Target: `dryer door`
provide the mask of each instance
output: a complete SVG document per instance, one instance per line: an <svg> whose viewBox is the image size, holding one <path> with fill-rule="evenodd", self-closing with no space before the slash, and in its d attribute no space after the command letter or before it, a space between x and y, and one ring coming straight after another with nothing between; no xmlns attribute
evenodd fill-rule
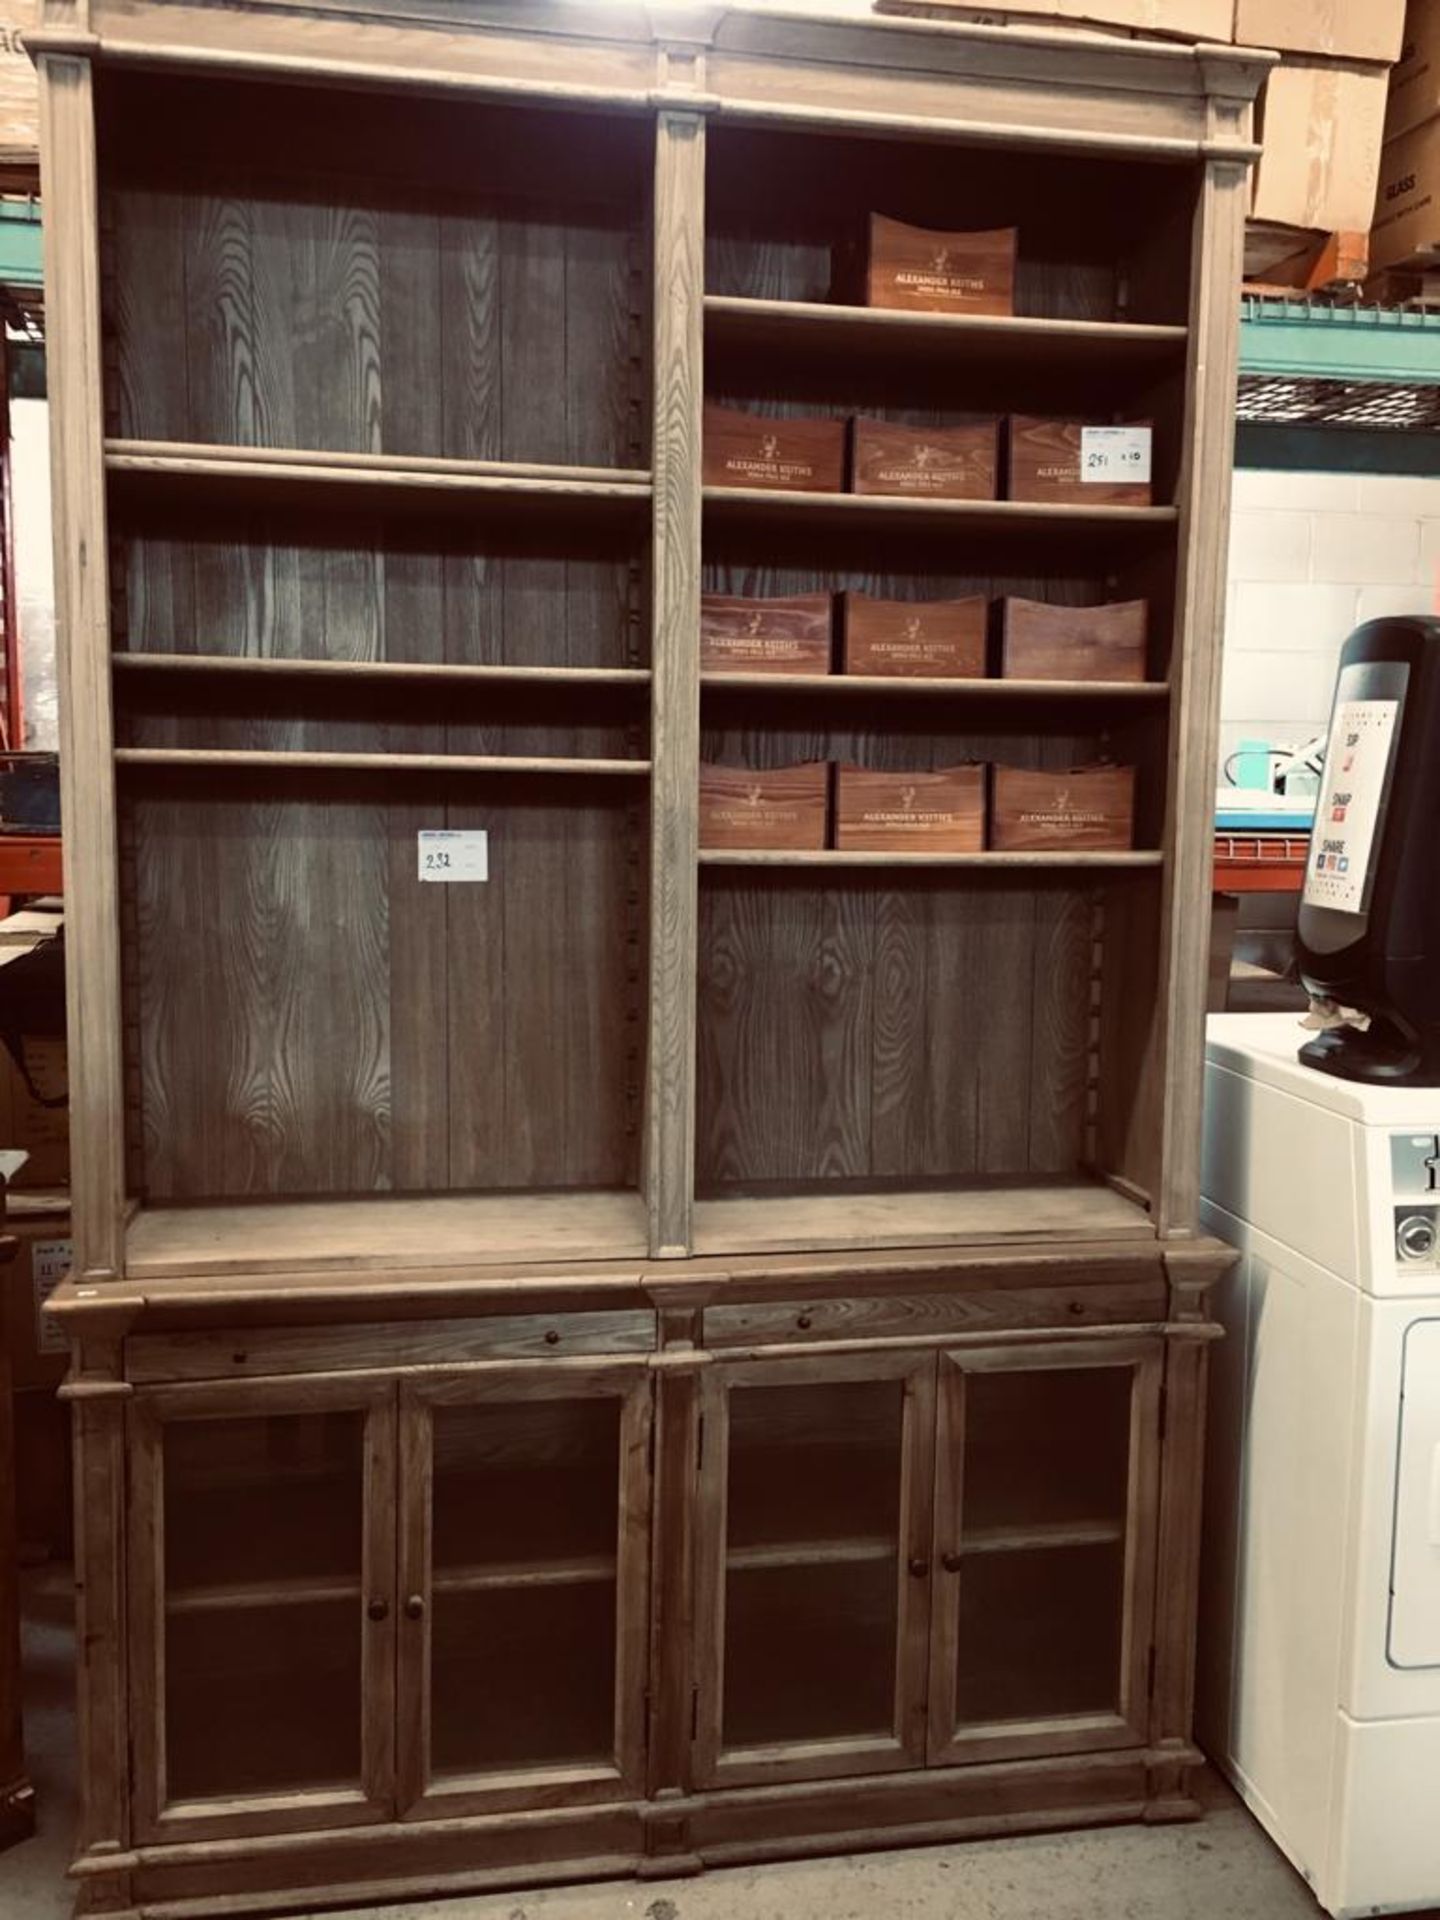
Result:
<svg viewBox="0 0 1440 1920"><path fill-rule="evenodd" d="M1405 1335L1388 1651L1391 1664L1407 1669L1440 1668L1440 1319L1412 1322Z"/></svg>

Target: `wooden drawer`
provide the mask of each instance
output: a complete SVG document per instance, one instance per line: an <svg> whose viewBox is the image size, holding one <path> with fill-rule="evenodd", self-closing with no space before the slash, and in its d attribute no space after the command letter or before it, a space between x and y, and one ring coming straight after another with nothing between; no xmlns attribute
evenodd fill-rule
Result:
<svg viewBox="0 0 1440 1920"><path fill-rule="evenodd" d="M911 1285L891 1291L847 1291L843 1282L814 1295L726 1302L705 1309L704 1345L718 1351L775 1346L902 1340L922 1342L1029 1329L1084 1329L1164 1323L1169 1289L1157 1262L1153 1268L1131 1268L1115 1273L1091 1270L1034 1284L1017 1284L999 1275L981 1277L947 1290L937 1290L932 1276L914 1276Z"/></svg>
<svg viewBox="0 0 1440 1920"><path fill-rule="evenodd" d="M142 1384L359 1370L367 1371L458 1365L480 1361L649 1352L656 1345L656 1319L652 1310L625 1309L609 1311L526 1314L323 1327L267 1328L139 1335L125 1342L126 1378Z"/></svg>

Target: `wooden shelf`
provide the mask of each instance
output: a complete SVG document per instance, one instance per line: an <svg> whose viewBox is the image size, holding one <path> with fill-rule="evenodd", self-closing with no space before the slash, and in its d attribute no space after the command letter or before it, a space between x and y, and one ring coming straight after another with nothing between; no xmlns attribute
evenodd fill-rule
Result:
<svg viewBox="0 0 1440 1920"><path fill-rule="evenodd" d="M725 1561L727 1572L743 1572L867 1564L899 1560L896 1538L886 1537L812 1541L732 1547L727 1550Z"/></svg>
<svg viewBox="0 0 1440 1920"><path fill-rule="evenodd" d="M959 1550L965 1555L1043 1551L1119 1543L1125 1539L1125 1526L1122 1520L1098 1519L1039 1523L1028 1526L999 1526L974 1529L963 1533Z"/></svg>
<svg viewBox="0 0 1440 1920"><path fill-rule="evenodd" d="M1164 866L1164 854L1158 851L1054 852L907 853L777 849L701 849L698 856L701 867L722 868L844 870L848 869L963 870L982 872L1053 870L1100 871L1152 870Z"/></svg>
<svg viewBox="0 0 1440 1920"><path fill-rule="evenodd" d="M360 1580L336 1576L231 1583L166 1590L167 1615L264 1610L285 1607L334 1604L361 1598Z"/></svg>
<svg viewBox="0 0 1440 1920"><path fill-rule="evenodd" d="M1079 373L1107 366L1130 367L1172 360L1185 349L1189 334L1185 326L1035 318L934 314L812 302L708 296L704 304L707 342L764 354L785 353L826 354L866 360L895 358L941 360L986 372L1017 366L1051 369L1059 363Z"/></svg>
<svg viewBox="0 0 1440 1920"><path fill-rule="evenodd" d="M641 514L652 494L649 470L576 467L174 442L113 439L105 443L105 467L113 490L126 499L167 492L184 505L220 493L239 493L247 503L358 505L362 497L393 509L474 511L479 506L521 506L530 514L547 506L560 512L590 509L604 513Z"/></svg>
<svg viewBox="0 0 1440 1920"><path fill-rule="evenodd" d="M844 493L798 492L747 488L705 487L702 495L706 523L721 531L754 530L779 535L789 532L848 537L922 536L1013 538L1032 544L1037 537L1093 541L1097 534L1125 537L1152 535L1177 525L1179 512L1174 506L1067 506L1008 501L932 500Z"/></svg>
<svg viewBox="0 0 1440 1920"><path fill-rule="evenodd" d="M958 1244L1091 1241L1154 1238L1154 1223L1144 1207L1099 1182L1037 1182L960 1189L833 1192L726 1197L697 1200L694 1210L694 1243L696 1254L750 1254Z"/></svg>
<svg viewBox="0 0 1440 1920"><path fill-rule="evenodd" d="M246 655L117 651L111 655L114 668L128 676L138 672L185 677L224 675L275 682L296 681L342 682L449 687L524 687L553 688L649 685L652 676L647 669L461 664L378 660L318 659Z"/></svg>
<svg viewBox="0 0 1440 1920"><path fill-rule="evenodd" d="M113 757L120 766L243 770L396 773L463 773L507 776L538 775L647 777L651 771L649 760L442 754L146 748L117 748Z"/></svg>
<svg viewBox="0 0 1440 1920"><path fill-rule="evenodd" d="M598 1192L347 1197L330 1200L240 1201L222 1204L141 1209L128 1225L125 1268L131 1277L294 1272L331 1272L509 1265L530 1261L644 1258L647 1245L645 1204L638 1192Z"/></svg>
<svg viewBox="0 0 1440 1920"><path fill-rule="evenodd" d="M1040 680L849 674L841 672L817 675L709 672L700 677L705 691L850 698L863 697L902 701L908 698L1032 702L1060 700L1159 702L1169 697L1166 682L1122 682L1091 680Z"/></svg>
<svg viewBox="0 0 1440 1920"><path fill-rule="evenodd" d="M434 1596L525 1589L544 1589L613 1582L618 1574L615 1556L592 1556L565 1560L505 1564L482 1564L453 1568L437 1568L432 1576L431 1589Z"/></svg>

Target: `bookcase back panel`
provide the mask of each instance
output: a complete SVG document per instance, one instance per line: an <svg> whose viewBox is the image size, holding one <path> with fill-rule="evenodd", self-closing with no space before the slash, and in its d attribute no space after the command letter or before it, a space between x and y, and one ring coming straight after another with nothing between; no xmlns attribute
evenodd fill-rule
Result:
<svg viewBox="0 0 1440 1920"><path fill-rule="evenodd" d="M1091 1005L1099 926L1091 889L992 880L971 886L922 878L849 875L827 885L711 873L701 891L698 1080L697 1187L702 1194L786 1184L963 1179L969 1175L1073 1174L1087 1157L1087 1100L1092 1071Z"/></svg>
<svg viewBox="0 0 1440 1920"><path fill-rule="evenodd" d="M1141 166L1073 155L1060 162L1043 155L939 143L912 145L878 139L717 127L710 140L707 173L707 292L742 297L864 303L864 250L871 213L942 231L1018 230L1015 313L1056 319L1184 321L1188 305L1188 278L1174 267L1187 245L1198 174L1184 166ZM1155 270L1153 256L1164 249L1163 271Z"/></svg>
<svg viewBox="0 0 1440 1920"><path fill-rule="evenodd" d="M114 345L108 428L120 437L618 467L644 464L644 346L649 326L642 226L647 189L636 132L624 122L579 123L430 102L421 107L328 94L305 96L304 121L273 159L239 169L222 135L244 105L260 110L276 89L219 86L197 90L211 99L215 121L198 128L183 116L178 144L153 152L135 127L115 135L117 164L106 206L107 321ZM120 92L129 112L149 98L139 86ZM553 143L574 145L569 157L551 153ZM157 113L172 98L160 87Z"/></svg>
<svg viewBox="0 0 1440 1920"><path fill-rule="evenodd" d="M530 782L294 776L135 776L127 788L121 826L129 896L124 958L132 1089L132 1173L148 1200L469 1189L620 1187L636 1181L635 1104L643 1068L640 1014L644 968L643 815L638 800L575 787L564 805ZM419 881L418 831L445 827L488 831L489 881L444 885Z"/></svg>
<svg viewBox="0 0 1440 1920"><path fill-rule="evenodd" d="M114 644L132 651L480 665L620 667L644 664L646 632L642 567L627 541L580 528L495 532L395 517L179 511L122 521L112 580Z"/></svg>

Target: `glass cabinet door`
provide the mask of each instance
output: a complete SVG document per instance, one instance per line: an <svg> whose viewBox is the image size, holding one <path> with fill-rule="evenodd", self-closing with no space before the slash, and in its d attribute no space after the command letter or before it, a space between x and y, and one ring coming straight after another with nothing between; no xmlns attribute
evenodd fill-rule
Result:
<svg viewBox="0 0 1440 1920"><path fill-rule="evenodd" d="M942 1356L935 1495L936 1596L930 1683L931 1759L937 1762L1138 1745L1145 1740L1145 1694L1153 1602L1161 1344L1153 1341L954 1353Z"/></svg>
<svg viewBox="0 0 1440 1920"><path fill-rule="evenodd" d="M401 1390L405 1497L400 1664L402 1802L448 1815L475 1806L523 1805L552 1781L571 1795L599 1797L643 1790L644 1708L648 1643L649 1440L652 1399L647 1370L632 1364L599 1364L579 1371L543 1366L451 1374Z"/></svg>
<svg viewBox="0 0 1440 1920"><path fill-rule="evenodd" d="M697 1724L697 1768L702 1782L862 1773L922 1763L935 1363L930 1355L884 1354L743 1363L713 1368L705 1387L698 1598L701 1669Z"/></svg>
<svg viewBox="0 0 1440 1920"><path fill-rule="evenodd" d="M389 1817L393 1794L395 1413L393 1385L328 1380L159 1388L138 1394L131 1408L131 1655L139 1825L151 1834L208 1836L240 1823L246 1832Z"/></svg>

